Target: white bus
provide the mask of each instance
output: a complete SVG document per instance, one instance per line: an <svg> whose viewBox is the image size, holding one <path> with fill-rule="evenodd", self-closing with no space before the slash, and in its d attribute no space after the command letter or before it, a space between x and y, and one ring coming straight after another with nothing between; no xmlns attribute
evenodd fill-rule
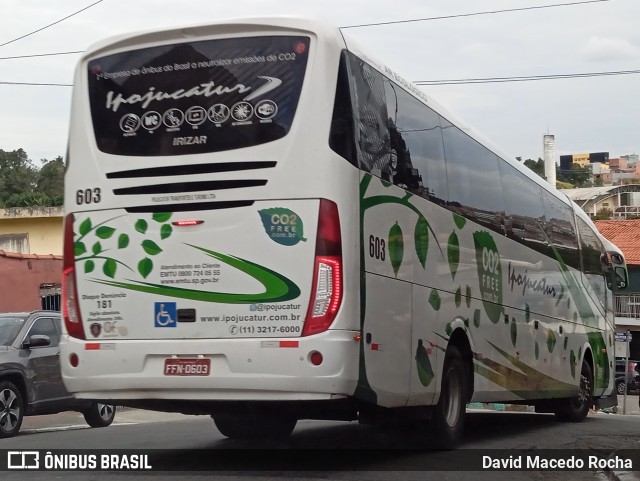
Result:
<svg viewBox="0 0 640 481"><path fill-rule="evenodd" d="M156 410L210 415L223 435L240 438L290 435L299 419L330 419L369 422L431 420L427 435L450 447L460 441L467 402L525 403L569 421L583 420L593 402L612 403L614 330L610 289L611 270L601 238L586 214L519 163L491 148L408 81L367 56L336 28L308 20L282 18L245 20L122 36L97 45L83 55L75 74L65 188L64 314L66 331L61 348L63 378L69 390L79 397Z"/></svg>

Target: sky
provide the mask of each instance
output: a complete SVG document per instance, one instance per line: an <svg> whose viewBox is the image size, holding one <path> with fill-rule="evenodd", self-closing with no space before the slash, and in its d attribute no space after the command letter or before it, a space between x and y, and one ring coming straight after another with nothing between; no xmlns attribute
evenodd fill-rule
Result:
<svg viewBox="0 0 640 481"><path fill-rule="evenodd" d="M411 82L476 79L574 75L570 78L502 82L424 85L419 88L511 157L543 158L543 135L549 133L555 135L556 155L609 151L611 159L640 151L640 0L482 0L320 0L56 0L0 0L0 150L24 149L35 165L66 154L73 73L81 54L42 55L85 50L95 43L115 35L160 28L211 23L233 18L291 15L320 19L343 28L344 34ZM630 74L609 74L624 71L638 71Z"/></svg>

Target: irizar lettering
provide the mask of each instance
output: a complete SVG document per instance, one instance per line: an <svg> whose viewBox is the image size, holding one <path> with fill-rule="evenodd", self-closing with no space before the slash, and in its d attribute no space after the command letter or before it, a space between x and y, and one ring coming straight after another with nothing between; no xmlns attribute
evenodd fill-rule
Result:
<svg viewBox="0 0 640 481"><path fill-rule="evenodd" d="M175 137L173 140L173 145L176 146L203 144L207 143L207 136L188 136L184 137Z"/></svg>

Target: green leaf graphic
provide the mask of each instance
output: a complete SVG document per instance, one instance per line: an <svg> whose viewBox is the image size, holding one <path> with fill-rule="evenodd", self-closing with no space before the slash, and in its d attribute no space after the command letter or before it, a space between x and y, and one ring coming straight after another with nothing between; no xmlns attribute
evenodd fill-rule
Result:
<svg viewBox="0 0 640 481"><path fill-rule="evenodd" d="M117 265L116 261L112 259L107 259L104 264L103 269L103 273L107 276L111 278L114 278L116 273Z"/></svg>
<svg viewBox="0 0 640 481"><path fill-rule="evenodd" d="M102 247L100 243L101 242L96 242L92 247L92 251L94 255L97 255L102 252Z"/></svg>
<svg viewBox="0 0 640 481"><path fill-rule="evenodd" d="M456 290L455 294L455 298L454 299L456 307L459 308L461 304L462 298L461 289L460 287Z"/></svg>
<svg viewBox="0 0 640 481"><path fill-rule="evenodd" d="M466 288L466 304L467 308L470 308L471 304L471 290L470 286L467 285Z"/></svg>
<svg viewBox="0 0 640 481"><path fill-rule="evenodd" d="M84 264L84 271L85 273L89 273L93 271L95 267L95 264L93 260L87 260Z"/></svg>
<svg viewBox="0 0 640 481"><path fill-rule="evenodd" d="M138 270L141 275L145 278L149 275L153 268L153 263L150 258L145 257L145 258L141 260L138 264Z"/></svg>
<svg viewBox="0 0 640 481"><path fill-rule="evenodd" d="M414 234L414 238L416 253L418 257L419 261L423 268L425 267L429 244L429 225L425 217L419 216L415 226Z"/></svg>
<svg viewBox="0 0 640 481"><path fill-rule="evenodd" d="M156 255L163 251L162 250L156 243L150 240L144 240L141 244L145 252L150 255Z"/></svg>
<svg viewBox="0 0 640 481"><path fill-rule="evenodd" d="M163 223L168 221L171 217L173 213L155 213L151 216L153 220L159 223Z"/></svg>
<svg viewBox="0 0 640 481"><path fill-rule="evenodd" d="M109 238L114 234L115 230L116 229L106 226L100 226L96 231L96 236L103 240Z"/></svg>
<svg viewBox="0 0 640 481"><path fill-rule="evenodd" d="M535 355L536 361L539 357L539 345L537 341L535 343Z"/></svg>
<svg viewBox="0 0 640 481"><path fill-rule="evenodd" d="M87 251L85 244L81 242L77 241L75 242L74 243L74 254L76 257L86 253Z"/></svg>
<svg viewBox="0 0 640 481"><path fill-rule="evenodd" d="M447 336L450 336L452 333L453 329L451 325L451 323L447 323L446 327L445 328L445 332Z"/></svg>
<svg viewBox="0 0 640 481"><path fill-rule="evenodd" d="M140 219L136 222L134 227L136 231L140 233L145 234L148 228L148 224L146 220L142 219Z"/></svg>
<svg viewBox="0 0 640 481"><path fill-rule="evenodd" d="M402 263L404 248L404 243L402 230L397 222L389 230L388 238L389 256L394 273L396 277Z"/></svg>
<svg viewBox="0 0 640 481"><path fill-rule="evenodd" d="M480 326L481 312L479 309L475 309L473 319L474 325L476 328Z"/></svg>
<svg viewBox="0 0 640 481"><path fill-rule="evenodd" d="M161 239L165 239L169 237L172 233L172 226L169 224L163 224L161 228L160 233Z"/></svg>
<svg viewBox="0 0 640 481"><path fill-rule="evenodd" d="M422 385L426 387L430 384L434 377L434 373L429 358L427 351L425 348L421 339L419 339L415 357L418 375L420 381Z"/></svg>
<svg viewBox="0 0 640 481"><path fill-rule="evenodd" d="M458 214L454 213L453 214L453 218L455 225L459 228L457 229L462 229L466 223L466 219Z"/></svg>
<svg viewBox="0 0 640 481"><path fill-rule="evenodd" d="M563 346L565 351L567 349L568 345L568 338L569 337L565 336Z"/></svg>
<svg viewBox="0 0 640 481"><path fill-rule="evenodd" d="M570 369L572 377L575 378L576 370L575 371L576 363L576 358L575 354L573 350L571 350L570 353L569 361L570 365Z"/></svg>
<svg viewBox="0 0 640 481"><path fill-rule="evenodd" d="M435 290L432 290L429 296L428 303L432 306L434 310L438 311L440 309L441 305L441 299L438 292L434 289Z"/></svg>
<svg viewBox="0 0 640 481"><path fill-rule="evenodd" d="M450 270L453 280L455 277L459 263L460 256L459 243L458 237L456 233L452 232L448 240L448 244L447 253Z"/></svg>
<svg viewBox="0 0 640 481"><path fill-rule="evenodd" d="M121 249L126 248L129 244L129 237L128 235L123 233L118 238L118 248Z"/></svg>
<svg viewBox="0 0 640 481"><path fill-rule="evenodd" d="M548 330L547 337L547 346L549 353L552 353L555 347L556 341L556 337L553 331L552 330Z"/></svg>
<svg viewBox="0 0 640 481"><path fill-rule="evenodd" d="M510 330L511 340L514 347L516 346L517 336L517 325L513 318L510 326Z"/></svg>
<svg viewBox="0 0 640 481"><path fill-rule="evenodd" d="M80 235L83 236L90 232L92 227L92 225L91 220L88 218L80 224L79 231Z"/></svg>
<svg viewBox="0 0 640 481"><path fill-rule="evenodd" d="M530 322L531 318L531 314L530 307L528 303L525 303L525 320L528 324Z"/></svg>

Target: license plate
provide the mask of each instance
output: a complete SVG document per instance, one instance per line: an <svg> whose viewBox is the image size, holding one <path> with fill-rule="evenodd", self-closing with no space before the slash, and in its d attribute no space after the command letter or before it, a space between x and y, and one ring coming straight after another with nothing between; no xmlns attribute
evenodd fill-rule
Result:
<svg viewBox="0 0 640 481"><path fill-rule="evenodd" d="M169 359L165 359L164 368L164 376L209 376L211 369L211 360L207 358L171 358Z"/></svg>

